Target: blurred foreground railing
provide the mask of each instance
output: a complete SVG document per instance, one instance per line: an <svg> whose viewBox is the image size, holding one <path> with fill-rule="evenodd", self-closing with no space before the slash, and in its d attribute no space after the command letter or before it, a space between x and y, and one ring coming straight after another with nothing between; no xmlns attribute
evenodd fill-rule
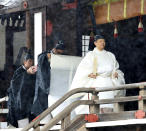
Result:
<svg viewBox="0 0 146 131"><path fill-rule="evenodd" d="M90 100L78 100L72 103L68 106L61 112L58 114L52 119L41 129L42 131L46 131L48 130L60 121L62 122L61 125L61 129L65 131L69 126L71 126L72 121L71 123L70 117L71 111L80 105L89 105L90 107L90 113L93 114L99 114L99 105L102 104L109 104L114 103L114 112L119 112L124 111L124 108L123 103L133 101L138 101L138 110L140 110L144 111L145 108L146 110L146 92L145 88L146 86L146 82L142 82L144 83L127 84L119 86L113 87L104 87L103 89L93 88L79 88L72 90L64 95L64 96L51 106L42 113L40 115L36 120L32 122L26 127L21 131L27 131L32 128L34 128L34 130L40 130L40 129L39 125L40 121L53 111L55 109L67 99L78 93L91 93L92 95L92 99ZM134 88L138 88L140 89L139 94L139 96L133 96L121 97L117 97L113 99L107 99L99 100L97 95L99 92L112 91L119 90L136 89Z"/></svg>

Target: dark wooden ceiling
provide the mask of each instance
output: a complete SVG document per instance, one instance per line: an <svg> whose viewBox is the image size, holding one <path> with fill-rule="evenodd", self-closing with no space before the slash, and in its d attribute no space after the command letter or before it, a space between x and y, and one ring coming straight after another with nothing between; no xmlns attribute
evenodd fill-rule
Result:
<svg viewBox="0 0 146 131"><path fill-rule="evenodd" d="M1 6L0 11L0 15L11 13L22 11L30 10L31 9L38 8L42 7L47 6L54 3L60 2L62 0L25 0L27 2L28 6L27 8L24 8L23 5L24 0L4 0L0 0L0 6L1 4L0 8Z"/></svg>

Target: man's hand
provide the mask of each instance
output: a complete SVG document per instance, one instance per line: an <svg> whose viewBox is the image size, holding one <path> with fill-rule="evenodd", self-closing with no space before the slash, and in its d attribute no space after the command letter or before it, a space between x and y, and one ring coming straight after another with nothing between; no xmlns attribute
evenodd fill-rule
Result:
<svg viewBox="0 0 146 131"><path fill-rule="evenodd" d="M118 73L116 71L113 75L114 78L118 78Z"/></svg>
<svg viewBox="0 0 146 131"><path fill-rule="evenodd" d="M49 52L47 55L48 59L52 58L51 57L51 54Z"/></svg>
<svg viewBox="0 0 146 131"><path fill-rule="evenodd" d="M27 71L28 74L35 74L37 70L37 66L31 66Z"/></svg>
<svg viewBox="0 0 146 131"><path fill-rule="evenodd" d="M92 73L87 76L94 79L96 79L97 75L96 75Z"/></svg>

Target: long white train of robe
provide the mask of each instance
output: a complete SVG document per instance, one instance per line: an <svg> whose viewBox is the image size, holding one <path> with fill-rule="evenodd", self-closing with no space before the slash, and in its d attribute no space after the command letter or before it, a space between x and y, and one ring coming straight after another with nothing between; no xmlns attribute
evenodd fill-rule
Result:
<svg viewBox="0 0 146 131"><path fill-rule="evenodd" d="M63 55L59 55L51 54L50 67L51 65L51 76L50 87L50 91L48 97L48 105L49 107L62 97L65 93L67 93L74 77L76 70L82 58L82 57L71 56ZM51 113L53 117L55 116L65 108L65 107L70 103L66 101L62 104Z"/></svg>
<svg viewBox="0 0 146 131"><path fill-rule="evenodd" d="M111 87L117 85L125 84L124 75L119 69L119 65L115 57L112 53L105 50L101 51L100 51L96 48L94 48L94 50L87 53L87 54L81 62L78 67L74 78L71 86L69 90L76 89L74 88L89 87L95 87L99 89L101 89L104 87ZM100 100L101 99L105 99L114 98L115 95L121 96L125 95L125 91L108 91L106 92L100 92L98 95ZM76 114L85 114L89 113L89 106L85 105L81 105L75 109ZM97 71L98 75L96 79L90 78L87 76L92 73L93 73L93 65L95 57L97 58ZM79 98L79 95L76 97L73 98L85 100L87 100L89 95L81 94ZM99 106L101 107L99 108L113 108L113 104L103 104ZM116 71L118 74L118 78L114 78L113 75Z"/></svg>

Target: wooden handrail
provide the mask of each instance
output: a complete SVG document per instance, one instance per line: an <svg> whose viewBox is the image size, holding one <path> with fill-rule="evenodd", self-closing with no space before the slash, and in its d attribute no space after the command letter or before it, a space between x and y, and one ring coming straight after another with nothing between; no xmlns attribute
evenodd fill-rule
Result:
<svg viewBox="0 0 146 131"><path fill-rule="evenodd" d="M61 120L67 116L70 112L78 106L83 105L89 105L94 104L94 101L92 100L79 100L72 103L72 104L68 106L61 112L51 120L50 119L49 123L44 126L41 130L42 131L47 131L48 130L56 124Z"/></svg>
<svg viewBox="0 0 146 131"><path fill-rule="evenodd" d="M93 101L96 102L93 104L110 104L117 103L130 102L135 101L142 100L146 100L146 95L142 96L142 97L140 100L139 96L133 96L123 97L119 97L111 99L105 99L97 100Z"/></svg>
<svg viewBox="0 0 146 131"><path fill-rule="evenodd" d="M8 100L8 96L7 96L5 97L4 97L0 99L0 103L4 102Z"/></svg>
<svg viewBox="0 0 146 131"><path fill-rule="evenodd" d="M95 101L91 100L78 100L74 102L70 105L68 106L61 112L51 120L50 119L49 123L44 126L41 130L41 131L45 131L50 129L51 128L61 120L68 116L69 113L78 106L83 105L99 104L108 104L120 102L124 102L135 101L139 100L138 96L131 96L127 97L122 97L114 99L109 99L108 101L108 99ZM142 96L144 97L142 98L146 100L146 96Z"/></svg>
<svg viewBox="0 0 146 131"><path fill-rule="evenodd" d="M56 102L42 113L41 113L39 118L32 122L26 127L21 131L27 131L31 128L35 126L36 127L39 122L49 114L56 108L61 104L68 98L73 95L77 93L82 93L83 92L90 93L95 92L95 89L93 88L79 88L72 90L64 95L63 97Z"/></svg>
<svg viewBox="0 0 146 131"><path fill-rule="evenodd" d="M102 89L98 89L98 87L95 88L97 89L93 88L80 88L74 89L65 94L65 95L51 106L42 113L41 113L39 118L32 122L23 129L22 131L26 131L33 127L37 127L38 123L49 114L56 108L61 104L67 99L71 96L78 93L94 93L109 91L120 90L127 89L131 89L143 87L143 89L146 85L146 82L144 82L140 83L128 84L112 87L105 87Z"/></svg>
<svg viewBox="0 0 146 131"><path fill-rule="evenodd" d="M132 89L144 87L146 86L146 82L140 82L142 83L138 83L128 84L123 85L112 87L114 86L108 87L110 86L106 87L101 88L103 89L98 89L98 88L97 86L95 91L98 92L112 91L117 90L122 90L127 89L125 90L130 89Z"/></svg>

